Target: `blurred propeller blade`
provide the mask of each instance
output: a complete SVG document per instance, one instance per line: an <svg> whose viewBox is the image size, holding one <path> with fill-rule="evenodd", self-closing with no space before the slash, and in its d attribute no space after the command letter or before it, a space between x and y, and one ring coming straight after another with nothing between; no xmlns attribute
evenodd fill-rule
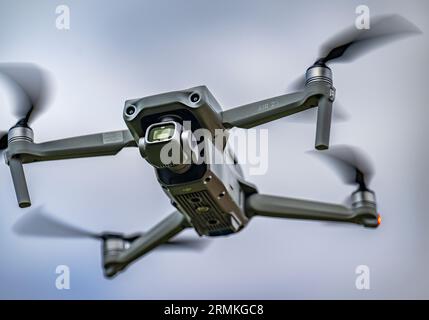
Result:
<svg viewBox="0 0 429 320"><path fill-rule="evenodd" d="M297 91L301 91L304 90L306 82L306 79L304 75L302 75L302 76L296 79L291 82L290 83L287 88L289 89L287 90L293 92Z"/></svg>
<svg viewBox="0 0 429 320"><path fill-rule="evenodd" d="M369 184L374 174L373 166L367 155L358 148L345 145L340 145L336 146L332 146L329 150L323 151L308 151L313 154L321 155L323 159L337 171L344 182L345 183L351 185L358 184L361 190L365 190L367 184Z"/></svg>
<svg viewBox="0 0 429 320"><path fill-rule="evenodd" d="M14 225L13 229L16 234L24 236L47 237L74 238L100 238L100 235L88 231L68 224L48 214L42 207L38 207L25 215Z"/></svg>
<svg viewBox="0 0 429 320"><path fill-rule="evenodd" d="M14 114L22 124L27 125L44 111L49 101L52 91L51 81L48 73L36 65L28 63L2 63L0 66L0 76L10 83L7 89L11 91L16 100Z"/></svg>
<svg viewBox="0 0 429 320"><path fill-rule="evenodd" d="M169 240L169 241L162 244L161 247L163 249L185 249L196 250L198 251L204 249L208 245L210 241L204 238L198 238L180 235L179 235L174 238ZM132 242L137 239L145 233L140 231L140 233L136 233L123 237L128 241Z"/></svg>
<svg viewBox="0 0 429 320"><path fill-rule="evenodd" d="M13 230L15 233L21 236L43 237L56 238L90 238L102 240L108 238L109 235L120 236L120 234L107 232L99 233L95 233L66 223L46 212L43 207L38 207L25 215L14 225ZM161 247L165 247L165 249L179 249L202 250L208 245L209 241L206 239L180 237L164 243ZM144 233L136 233L129 236L124 236L123 238L128 241L134 241Z"/></svg>
<svg viewBox="0 0 429 320"><path fill-rule="evenodd" d="M303 123L315 124L317 120L317 108L312 108L292 115L284 118L286 120L290 122ZM344 122L349 120L350 118L349 114L347 113L345 109L342 105L335 101L332 110L332 120L336 122Z"/></svg>
<svg viewBox="0 0 429 320"><path fill-rule="evenodd" d="M178 236L180 237L173 239L168 242L164 243L162 246L163 249L187 249L191 250L200 251L204 249L209 245L210 241L207 239L200 238L182 237Z"/></svg>
<svg viewBox="0 0 429 320"><path fill-rule="evenodd" d="M322 45L320 51L320 57L315 64L324 64L331 61L336 60L336 62L350 62L371 51L383 45L405 37L421 33L421 30L412 23L400 15L394 14L375 17L370 19L370 29L358 29L354 26L348 28L334 36Z"/></svg>
<svg viewBox="0 0 429 320"><path fill-rule="evenodd" d="M320 56L315 63L315 65L324 65L329 62L349 62L378 47L391 42L405 37L422 33L415 25L400 15L395 14L391 15L380 16L371 18L369 29L358 29L354 26L348 28L334 36L322 45L320 51ZM290 121L295 122L315 122L317 117L317 112L314 110L308 110L286 118ZM333 110L333 121L344 121L348 119L348 115L336 101ZM299 91L304 90L306 81L305 76L303 75L291 82L287 89L293 91Z"/></svg>
<svg viewBox="0 0 429 320"><path fill-rule="evenodd" d="M2 131L0 131L0 150L3 150L7 148L8 144L8 132Z"/></svg>

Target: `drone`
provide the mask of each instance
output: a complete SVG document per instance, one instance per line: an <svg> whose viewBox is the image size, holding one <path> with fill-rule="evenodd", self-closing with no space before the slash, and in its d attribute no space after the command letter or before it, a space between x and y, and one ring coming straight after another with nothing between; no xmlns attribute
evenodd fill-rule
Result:
<svg viewBox="0 0 429 320"><path fill-rule="evenodd" d="M361 225L368 228L377 228L382 220L378 213L375 192L368 188L373 172L369 159L361 151L347 145L329 146L333 108L336 92L333 83L333 71L328 65L337 62L350 62L372 49L388 42L419 33L419 29L400 15L390 15L372 18L369 30L347 29L335 36L323 45L319 57L305 72L305 77L298 79L298 91L225 110L224 111L206 86L200 86L126 101L122 116L128 129L75 137L39 143L34 143L34 133L31 127L33 120L45 110L49 95L49 86L45 71L33 64L0 63L0 75L9 81L8 86L18 101L15 113L19 121L6 132L0 133L0 148L4 153L5 162L9 166L19 207L24 208L32 206L22 165L34 162L116 155L124 148L138 148L141 156L154 168L157 180L174 208L174 212L146 232L127 235L121 233L107 232L97 234L67 225L43 215L43 209L35 209L44 220L46 235L59 235L63 233L73 236L79 235L97 239L102 242L102 264L105 277L110 278L125 270L129 265L155 248L174 242L173 238L185 229L193 228L199 236L214 237L231 235L244 229L255 216L337 222ZM349 204L335 204L260 194L255 185L245 180L240 164L226 143L213 149L219 153L229 152L234 160L228 164L196 163L188 160L202 154L195 142L194 131L203 128L215 135L216 130L228 131L233 128L249 129L282 118L302 112L309 109L317 110L315 148L312 152L320 155L338 168L345 183L358 186L349 198ZM15 225L16 231L22 234L33 235L38 234L36 216L31 212ZM165 164L160 155L167 145L174 146L179 152L178 161ZM214 144L209 138L205 143ZM183 126L186 121L191 126Z"/></svg>

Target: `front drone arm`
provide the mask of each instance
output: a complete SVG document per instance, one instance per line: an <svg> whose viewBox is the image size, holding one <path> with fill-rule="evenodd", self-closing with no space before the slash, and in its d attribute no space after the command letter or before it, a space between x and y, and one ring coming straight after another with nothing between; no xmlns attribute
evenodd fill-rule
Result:
<svg viewBox="0 0 429 320"><path fill-rule="evenodd" d="M132 242L128 248L119 252L114 252L114 254L109 254L109 252L104 252L104 258L103 265L106 277L112 277L125 268L130 264L150 251L167 242L176 235L186 228L190 227L190 225L183 214L177 211L167 217L147 232L146 232Z"/></svg>
<svg viewBox="0 0 429 320"><path fill-rule="evenodd" d="M307 69L307 82L304 91L284 95L241 106L221 112L223 125L227 128L237 127L247 129L297 113L314 107L318 107L315 148L319 150L328 149L329 143L332 108L332 104L335 98L335 90L332 84L332 75L330 69L326 67L316 66Z"/></svg>
<svg viewBox="0 0 429 320"><path fill-rule="evenodd" d="M40 161L57 160L88 157L115 155L125 147L136 146L135 141L128 130L115 131L57 140L38 144L33 142L33 134L31 129L22 127L11 128L9 135L9 139L8 148L5 154L6 163L9 165L19 206L22 208L31 206L31 204L26 181L22 164Z"/></svg>
<svg viewBox="0 0 429 320"><path fill-rule="evenodd" d="M374 202L369 202L369 195L365 193L359 194L355 193L352 198L356 199L352 208L341 205L325 203L313 201L296 199L258 194L252 194L246 200L246 210L249 217L258 216L281 218L309 220L328 221L360 224L366 227L377 227L379 224L379 219Z"/></svg>
<svg viewBox="0 0 429 320"><path fill-rule="evenodd" d="M287 94L272 98L248 104L224 111L221 113L223 125L227 128L238 127L248 129L287 116L306 110L316 105L318 98L313 96L305 91Z"/></svg>
<svg viewBox="0 0 429 320"><path fill-rule="evenodd" d="M125 147L132 146L136 146L135 141L131 134L128 130L119 130L121 131L106 132L57 140L41 143L35 143L18 137L10 142L7 153L7 158L19 157L23 163L27 163L39 161L60 160L87 157L93 157L100 156L115 155Z"/></svg>

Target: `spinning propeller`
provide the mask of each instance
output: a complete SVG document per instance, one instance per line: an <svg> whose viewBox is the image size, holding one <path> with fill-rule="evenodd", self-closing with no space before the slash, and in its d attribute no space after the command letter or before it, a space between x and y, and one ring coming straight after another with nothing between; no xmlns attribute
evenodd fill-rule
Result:
<svg viewBox="0 0 429 320"><path fill-rule="evenodd" d="M39 116L46 110L52 91L52 87L50 79L47 72L33 64L25 63L2 63L0 66L0 80L5 83L5 89L11 95L14 102L14 114L18 120L15 126L22 126L27 127ZM8 148L8 133L3 130L0 134L0 151Z"/></svg>
<svg viewBox="0 0 429 320"><path fill-rule="evenodd" d="M421 33L421 31L412 23L400 15L395 14L393 15L385 15L371 18L370 29L364 29L360 30L353 26L346 29L334 36L323 44L320 49L320 53L313 66L325 66L328 64L350 62L383 45L409 36ZM301 122L313 122L316 118L316 111L314 108L297 114L287 118L292 121ZM341 121L347 120L347 113L337 103L333 111L332 120ZM303 75L291 83L289 89L295 91L299 91L303 90L306 84L306 77Z"/></svg>
<svg viewBox="0 0 429 320"><path fill-rule="evenodd" d="M329 150L323 151L309 151L312 153L323 156L321 157L337 171L345 184L350 185L358 185L358 191L369 191L368 186L374 174L374 170L371 162L364 152L356 148L345 145L339 145L337 146L332 146Z"/></svg>
<svg viewBox="0 0 429 320"><path fill-rule="evenodd" d="M355 222L363 224L370 227L376 227L380 225L382 220L380 214L375 212L371 214L367 209L372 207L376 211L376 203L375 194L368 186L374 174L373 166L367 155L359 149L345 145L332 146L328 151L317 152L318 155L321 155L324 160L337 171L345 184L350 185L357 185L357 188L348 199L344 202L356 209L359 215L355 217ZM310 150L311 154L316 152Z"/></svg>
<svg viewBox="0 0 429 320"><path fill-rule="evenodd" d="M55 238L86 238L99 240L103 241L109 238L120 238L126 241L132 242L142 235L141 233L128 235L124 235L117 233L106 232L100 233L91 232L82 228L71 225L60 220L54 217L43 209L43 207L39 207L25 215L14 224L13 231L20 236L44 237ZM182 238L168 241L162 245L170 248L191 249L196 250L203 249L209 242L205 239Z"/></svg>

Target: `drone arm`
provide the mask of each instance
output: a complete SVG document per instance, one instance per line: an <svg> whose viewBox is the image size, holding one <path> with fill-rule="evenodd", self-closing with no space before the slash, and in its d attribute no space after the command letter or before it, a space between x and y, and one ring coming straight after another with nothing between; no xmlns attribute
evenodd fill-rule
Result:
<svg viewBox="0 0 429 320"><path fill-rule="evenodd" d="M10 172L11 172L13 182L17 199L20 208L25 208L30 206L31 202L28 190L22 162L20 158L11 158L9 161Z"/></svg>
<svg viewBox="0 0 429 320"><path fill-rule="evenodd" d="M318 106L318 112L315 148L320 150L327 149L329 146L332 106L335 96L335 90L332 86L321 81L316 81L306 87L304 91L284 95L241 106L221 112L223 125L227 128L237 127L247 129L297 113Z"/></svg>
<svg viewBox="0 0 429 320"><path fill-rule="evenodd" d="M115 155L125 147L132 146L137 146L131 134L128 130L120 130L122 131L117 131L94 134L57 140L38 144L30 143L22 143L22 150L14 150L16 153L21 152L23 161L24 163L38 161L59 160L86 157L93 157L100 156Z"/></svg>
<svg viewBox="0 0 429 320"><path fill-rule="evenodd" d="M356 211L342 205L332 204L306 200L295 199L282 197L259 194L251 194L246 201L246 210L251 217L256 216L295 219L330 221L361 224L368 227L378 227L377 216L371 209Z"/></svg>
<svg viewBox="0 0 429 320"><path fill-rule="evenodd" d="M323 96L319 101L318 106L317 119L315 148L319 150L323 150L328 149L329 145L332 114L332 106L333 102L331 98Z"/></svg>
<svg viewBox="0 0 429 320"><path fill-rule="evenodd" d="M190 227L190 225L183 214L177 211L176 211L163 220L131 243L130 247L121 253L116 257L108 261L105 261L104 267L106 276L112 277L125 268L133 262L158 246L166 242L186 228Z"/></svg>
<svg viewBox="0 0 429 320"><path fill-rule="evenodd" d="M6 153L6 161L10 168L11 173L19 206L23 208L31 206L31 202L24 173L23 164L38 161L58 160L75 158L114 155L125 147L137 145L129 131L123 130L89 135L58 140L38 144L28 141L28 139L17 139L9 143L8 149Z"/></svg>
<svg viewBox="0 0 429 320"><path fill-rule="evenodd" d="M314 99L310 99L311 95L304 91L284 95L248 104L224 111L221 114L223 124L227 128L237 127L246 129L254 127L305 110L314 106L309 102L314 102Z"/></svg>

